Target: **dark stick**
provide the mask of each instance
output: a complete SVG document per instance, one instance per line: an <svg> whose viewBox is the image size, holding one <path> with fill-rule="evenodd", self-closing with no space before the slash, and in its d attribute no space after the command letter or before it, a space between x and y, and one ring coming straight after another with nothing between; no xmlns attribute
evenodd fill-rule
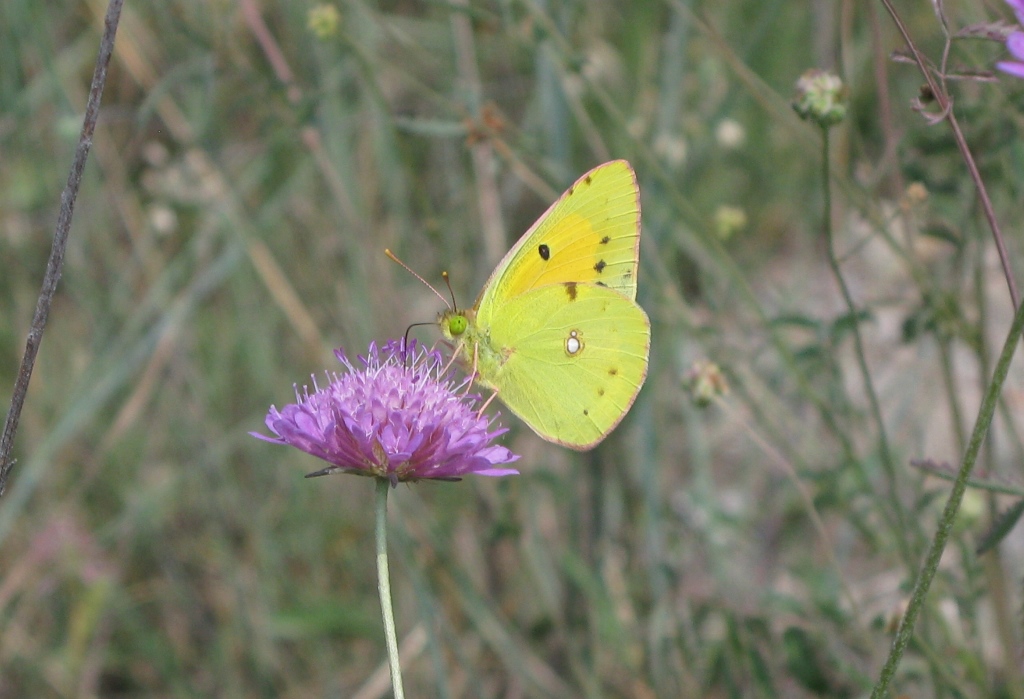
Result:
<svg viewBox="0 0 1024 699"><path fill-rule="evenodd" d="M975 161L953 110L952 103L943 81L941 85L937 83L924 58L911 38L908 30L890 0L881 0L903 38L937 102L943 116L949 123L955 141L978 193L983 212L989 225L999 255L1011 300L1015 311L1020 305L1020 298L1005 242L989 196Z"/></svg>
<svg viewBox="0 0 1024 699"><path fill-rule="evenodd" d="M91 85L80 137L66 185L61 196L61 204L49 260L27 340L22 362L16 380L9 410L0 441L0 497L4 494L8 478L15 462L11 457L14 439L49 312L62 272L63 261L75 204L86 161L90 151L108 66L112 52L123 0L110 0L104 22L104 29Z"/></svg>

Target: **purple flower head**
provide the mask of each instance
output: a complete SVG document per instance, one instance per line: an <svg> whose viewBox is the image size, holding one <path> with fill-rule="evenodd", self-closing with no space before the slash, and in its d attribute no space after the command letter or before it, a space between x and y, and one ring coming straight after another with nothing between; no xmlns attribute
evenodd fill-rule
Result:
<svg viewBox="0 0 1024 699"><path fill-rule="evenodd" d="M329 384L321 389L314 380L314 393L296 391L296 404L288 404L280 411L271 405L265 423L275 437L249 433L268 442L291 445L328 462L330 466L307 477L338 473L351 473L389 479L393 483L426 479L457 480L468 474L499 476L518 474L515 469L499 467L520 458L504 447L493 444L494 439L507 431L503 429L490 430L492 421L479 413L478 397L460 392L467 383L455 384L448 375L439 352L427 350L413 341L405 352L401 341L392 340L381 349L371 342L367 355L358 357L364 368L356 369L341 349L334 352L347 371L328 375Z"/></svg>
<svg viewBox="0 0 1024 699"><path fill-rule="evenodd" d="M1001 61L996 63L996 67L1000 70L1020 78L1024 78L1024 32L1016 31L1007 36L1006 45L1008 50L1017 61ZM1017 4L1024 5L1024 0L1017 0ZM1018 17L1020 17L1022 10L1018 10Z"/></svg>

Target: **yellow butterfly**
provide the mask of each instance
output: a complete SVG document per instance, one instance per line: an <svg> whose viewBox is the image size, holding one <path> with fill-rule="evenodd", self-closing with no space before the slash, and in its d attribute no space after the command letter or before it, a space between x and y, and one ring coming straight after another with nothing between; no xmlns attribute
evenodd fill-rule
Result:
<svg viewBox="0 0 1024 699"><path fill-rule="evenodd" d="M456 359L475 374L474 381L494 390L499 398L542 438L578 450L592 449L610 433L631 407L646 377L650 342L650 322L636 300L640 223L639 191L634 172L625 160L617 160L598 166L580 178L534 224L497 265L470 311L444 311L437 320L444 337L455 344Z"/></svg>

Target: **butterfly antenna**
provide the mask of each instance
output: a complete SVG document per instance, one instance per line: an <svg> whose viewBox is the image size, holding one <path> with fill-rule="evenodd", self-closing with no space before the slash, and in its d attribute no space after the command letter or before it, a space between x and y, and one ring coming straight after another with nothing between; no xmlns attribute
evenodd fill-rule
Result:
<svg viewBox="0 0 1024 699"><path fill-rule="evenodd" d="M385 249L384 252L391 260L397 263L421 282L435 294L450 310L452 306L434 287L391 252L390 249ZM444 273L445 277L447 281L447 273ZM449 290L451 289L449 284Z"/></svg>
<svg viewBox="0 0 1024 699"><path fill-rule="evenodd" d="M452 299L452 303L451 307L454 311L458 311L454 293L451 286L450 281L449 275L447 271L443 271L442 276L445 282L450 294Z"/></svg>

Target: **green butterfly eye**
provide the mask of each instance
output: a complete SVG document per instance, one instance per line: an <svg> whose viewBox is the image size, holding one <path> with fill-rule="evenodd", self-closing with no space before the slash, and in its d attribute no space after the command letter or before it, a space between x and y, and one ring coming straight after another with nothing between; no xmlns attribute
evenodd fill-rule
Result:
<svg viewBox="0 0 1024 699"><path fill-rule="evenodd" d="M461 315L454 315L449 318L449 331L452 336L457 336L462 334L468 328L468 322L465 316Z"/></svg>

